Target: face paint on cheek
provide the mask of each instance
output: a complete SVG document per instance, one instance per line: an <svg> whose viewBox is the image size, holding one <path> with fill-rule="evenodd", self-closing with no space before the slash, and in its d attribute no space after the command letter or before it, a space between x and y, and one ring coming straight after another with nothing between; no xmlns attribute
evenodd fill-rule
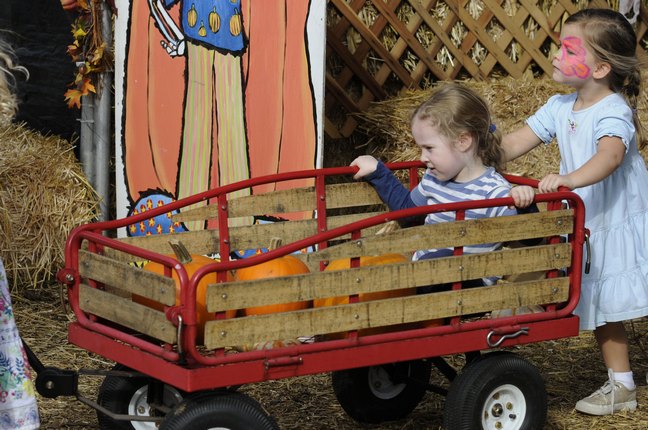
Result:
<svg viewBox="0 0 648 430"><path fill-rule="evenodd" d="M590 73L590 68L585 63L586 52L582 45L581 40L576 37L567 37L562 40L561 52L562 52L560 69L563 74L567 76L575 76L582 79L589 77Z"/></svg>

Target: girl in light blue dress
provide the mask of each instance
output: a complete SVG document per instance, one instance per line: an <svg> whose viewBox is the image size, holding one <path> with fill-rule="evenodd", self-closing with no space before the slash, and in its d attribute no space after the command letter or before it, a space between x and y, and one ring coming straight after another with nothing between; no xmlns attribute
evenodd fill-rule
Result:
<svg viewBox="0 0 648 430"><path fill-rule="evenodd" d="M608 381L591 395L575 404L578 411L594 415L606 415L622 409L634 410L637 406L635 386L629 360L627 337L623 321L648 316L648 172L637 147L645 145L636 111L641 82L640 63L635 53L636 45L635 31L622 14L608 9L586 9L571 16L566 20L561 33L561 46L553 60L553 80L576 89L572 94L554 96L531 117L522 128L504 137L503 145L509 160L524 154L541 143L549 143L556 138L561 154L560 173L547 175L539 184L539 192L551 192L562 186L572 189L584 200L586 211L586 227L590 230L591 270L583 275L580 300L575 312L580 318L581 330L593 330L608 372ZM530 187L516 187L512 194L518 205L528 204L534 195Z"/></svg>

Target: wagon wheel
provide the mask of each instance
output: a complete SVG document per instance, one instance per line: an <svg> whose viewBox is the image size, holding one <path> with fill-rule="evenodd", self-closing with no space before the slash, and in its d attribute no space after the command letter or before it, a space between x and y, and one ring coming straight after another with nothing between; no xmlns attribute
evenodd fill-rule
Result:
<svg viewBox="0 0 648 430"><path fill-rule="evenodd" d="M207 430L211 429L226 430L278 430L279 428L274 419L254 400L248 396L240 393L224 391L220 391L207 395L202 395L187 398L168 414L158 429L163 430Z"/></svg>
<svg viewBox="0 0 648 430"><path fill-rule="evenodd" d="M358 422L371 423L378 423L402 418L406 416L419 404L426 392L431 374L431 363L426 360L414 360L405 362L336 371L332 373L332 381L334 392L339 403L349 416Z"/></svg>
<svg viewBox="0 0 648 430"><path fill-rule="evenodd" d="M156 412L151 409L147 399L149 383L153 382L151 378L108 375L100 385L97 403L101 406L116 414L126 414L141 417L149 417ZM149 421L132 421L114 420L99 411L97 413L100 430L154 430L158 428L155 422ZM163 390L163 405L172 408L183 400L183 395L176 389L165 384ZM112 369L118 371L129 371L127 367L118 364Z"/></svg>
<svg viewBox="0 0 648 430"><path fill-rule="evenodd" d="M525 430L542 429L546 420L547 406L546 392L544 382L539 372L532 364L510 352L495 352L483 356L468 365L451 384L446 401L444 416L444 427L448 430L490 429L513 430Z"/></svg>

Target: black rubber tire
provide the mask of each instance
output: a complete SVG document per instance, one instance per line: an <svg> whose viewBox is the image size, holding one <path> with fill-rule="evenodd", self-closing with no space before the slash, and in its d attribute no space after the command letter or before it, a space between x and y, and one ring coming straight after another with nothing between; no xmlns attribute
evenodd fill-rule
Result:
<svg viewBox="0 0 648 430"><path fill-rule="evenodd" d="M413 361L336 371L332 372L332 383L334 392L338 401L347 414L356 421L364 423L379 423L404 418L418 405L426 393L430 378L432 364L426 360L413 360Z"/></svg>
<svg viewBox="0 0 648 430"><path fill-rule="evenodd" d="M213 428L233 430L279 430L277 423L262 407L258 402L248 396L241 393L220 391L210 395L202 395L187 398L169 413L160 426L159 430L208 430Z"/></svg>
<svg viewBox="0 0 648 430"><path fill-rule="evenodd" d="M497 428L503 430L540 430L544 428L547 411L547 401L545 384L537 368L526 360L510 352L501 351L487 354L468 364L452 383L449 389L444 410L444 429L449 430L474 430L486 428Z"/></svg>
<svg viewBox="0 0 648 430"><path fill-rule="evenodd" d="M140 396L145 395L139 390L151 383L151 378L145 377L129 377L108 375L104 380L99 388L97 403L112 412L120 414L129 414L129 405L134 396ZM114 420L97 410L97 416L100 430L155 430L157 428L154 422L138 422L134 424L129 421ZM180 401L183 393L173 389L175 395L171 395L168 406L173 407ZM127 367L118 364L112 369L119 371L129 371ZM170 387L165 387L165 392L172 388Z"/></svg>

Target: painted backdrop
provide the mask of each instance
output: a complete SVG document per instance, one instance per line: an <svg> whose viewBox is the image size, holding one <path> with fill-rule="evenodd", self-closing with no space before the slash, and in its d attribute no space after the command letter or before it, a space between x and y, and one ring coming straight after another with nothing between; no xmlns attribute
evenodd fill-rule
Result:
<svg viewBox="0 0 648 430"><path fill-rule="evenodd" d="M116 131L117 213L120 217L221 185L249 178L280 172L321 167L324 70L325 11L326 2L301 0L117 0L118 15L115 22L116 76ZM203 229L205 225L194 223L179 225L154 223L150 225L132 226L126 233L130 235L153 234L171 231ZM261 186L240 195L272 191L268 186Z"/></svg>

